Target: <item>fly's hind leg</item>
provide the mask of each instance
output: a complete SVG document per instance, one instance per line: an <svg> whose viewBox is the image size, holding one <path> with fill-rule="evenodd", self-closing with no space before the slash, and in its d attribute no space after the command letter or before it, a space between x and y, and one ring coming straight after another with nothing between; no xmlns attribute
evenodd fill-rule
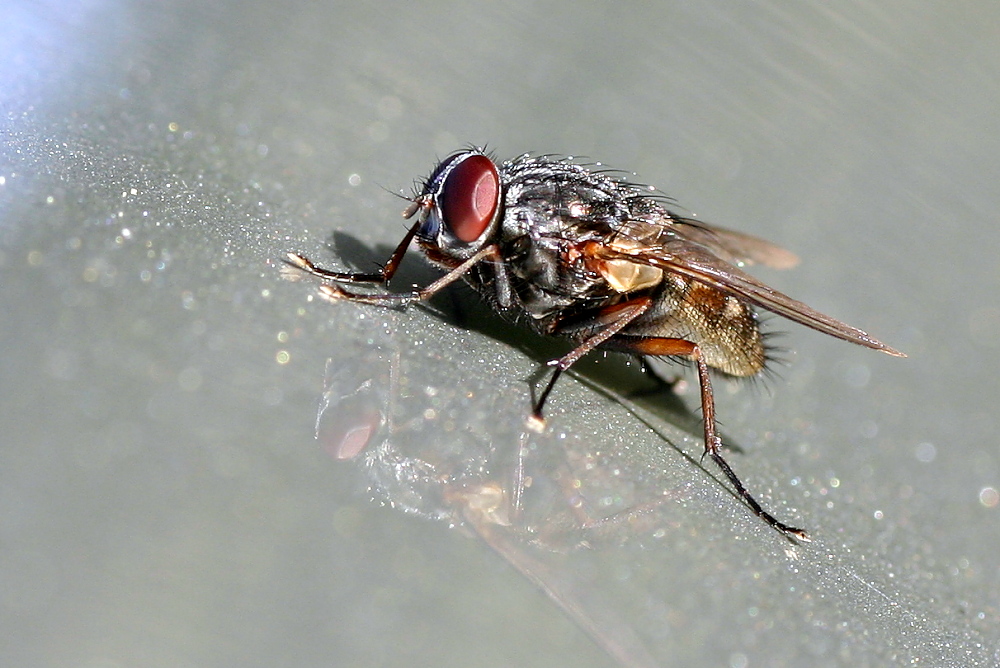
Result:
<svg viewBox="0 0 1000 668"><path fill-rule="evenodd" d="M741 499L749 506L751 510L768 524L788 536L805 541L810 541L807 532L779 521L761 507L759 503L746 488L721 453L721 440L716 429L714 398L708 366L703 360L700 349L696 343L683 339L659 337L636 337L620 336L609 342L607 347L632 353L656 356L676 356L688 358L696 364L700 386L705 448L703 455L711 458L734 487Z"/></svg>

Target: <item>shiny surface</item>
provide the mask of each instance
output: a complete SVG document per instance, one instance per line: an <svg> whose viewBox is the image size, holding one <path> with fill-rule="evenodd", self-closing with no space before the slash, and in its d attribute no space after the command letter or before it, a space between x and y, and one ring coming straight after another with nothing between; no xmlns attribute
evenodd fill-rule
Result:
<svg viewBox="0 0 1000 668"><path fill-rule="evenodd" d="M1000 311L996 268L1000 91L995 2L916 8L911 4L661 3L654 8L581 11L578 4L341 6L311 3L172 4L88 3L75 9L13 1L0 28L0 314L0 434L0 658L5 665L609 666L607 655L535 586L574 598L596 624L636 637L655 662L673 666L995 665L1000 462L995 404L1000 396ZM469 448L488 447L500 457L519 447L527 378L555 351L489 321L462 292L404 312L310 300L310 285L282 280L280 257L291 248L317 259L351 257L362 271L385 259L401 235L400 201L380 188L406 189L432 156L486 141L502 155L532 150L597 156L668 192L707 221L778 242L803 259L792 271L754 273L823 312L869 329L911 356L900 361L772 321L779 345L797 351L763 389L719 383L716 391L734 466L768 506L811 530L815 543L792 549L698 467L698 415L666 398L628 410L615 398L647 383L611 356L560 387L532 452L568 466L587 493L615 513L663 490L667 499L631 531L586 536L590 549L570 549L554 527L537 548L502 532L460 530L372 502L371 473L350 456L367 438L315 441L317 407L323 402L327 362L376 347L400 358L393 422L406 435L436 434L439 456L472 464ZM493 486L440 498L468 518L495 517ZM375 429L375 408L364 404L336 433ZM404 286L436 276L419 262L406 262L399 277ZM425 492L408 501L440 508ZM534 525L559 513L539 510Z"/></svg>

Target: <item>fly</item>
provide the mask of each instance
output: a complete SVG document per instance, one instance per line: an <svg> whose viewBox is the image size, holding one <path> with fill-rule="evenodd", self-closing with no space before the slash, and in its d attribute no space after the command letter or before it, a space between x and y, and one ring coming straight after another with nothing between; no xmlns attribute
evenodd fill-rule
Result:
<svg viewBox="0 0 1000 668"><path fill-rule="evenodd" d="M766 310L832 336L901 358L905 355L863 332L768 287L738 267L757 262L775 268L788 268L799 262L795 255L762 239L682 217L669 210L665 198L644 187L566 159L526 154L499 164L482 149L472 148L455 153L437 165L402 215L417 219L379 272L368 273L337 272L321 268L303 256L289 252L286 262L327 282L318 289L327 300L402 306L424 300L461 278L510 320L527 321L539 334L569 338L577 347L547 364L555 369L533 406L530 422L541 429L544 405L559 376L594 349L620 351L631 355L675 358L694 364L699 378L705 451L756 515L789 537L810 540L805 531L781 522L761 507L723 457L716 427L714 399L709 368L729 377L750 377L764 371L767 356L756 309ZM358 293L340 284L387 284L414 240L427 259L446 273L423 288L407 293Z"/></svg>

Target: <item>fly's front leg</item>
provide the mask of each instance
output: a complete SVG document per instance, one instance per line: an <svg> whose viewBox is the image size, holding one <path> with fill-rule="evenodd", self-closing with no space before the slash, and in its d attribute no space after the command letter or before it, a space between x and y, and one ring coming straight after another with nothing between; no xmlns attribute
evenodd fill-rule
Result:
<svg viewBox="0 0 1000 668"><path fill-rule="evenodd" d="M499 255L496 246L490 245L484 247L452 269L446 274L423 288L407 293L360 293L347 290L335 284L339 282L356 283L384 283L392 278L419 225L415 225L396 249L381 272L377 274L358 274L334 272L319 268L306 258L289 253L287 262L293 266L325 280L334 282L334 284L319 286L319 293L330 302L345 300L360 303L390 306L404 306L413 302L426 300L445 287L459 279L478 263L488 258L495 258Z"/></svg>
<svg viewBox="0 0 1000 668"><path fill-rule="evenodd" d="M404 306L413 302L426 300L445 287L459 279L473 267L487 257L494 256L497 252L496 247L491 245L485 247L457 266L446 274L425 287L409 293L380 293L368 294L351 292L335 285L326 285L320 286L319 290L322 296L330 301L346 300L359 303L374 304L390 306Z"/></svg>
<svg viewBox="0 0 1000 668"><path fill-rule="evenodd" d="M335 272L321 268L305 257L295 253L287 253L285 262L295 268L322 279L335 282L354 283L387 283L395 273L412 240L419 229L420 222L412 226L380 271L375 273Z"/></svg>

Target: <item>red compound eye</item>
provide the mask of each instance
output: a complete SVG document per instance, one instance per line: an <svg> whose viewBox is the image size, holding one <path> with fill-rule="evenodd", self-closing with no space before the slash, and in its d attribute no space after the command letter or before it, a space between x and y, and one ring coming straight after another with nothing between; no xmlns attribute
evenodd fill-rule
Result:
<svg viewBox="0 0 1000 668"><path fill-rule="evenodd" d="M500 184L498 172L492 161L484 155L474 154L463 160L453 168L447 176L436 198L444 223L456 238L466 243L473 243L482 236L493 219L499 202Z"/></svg>

